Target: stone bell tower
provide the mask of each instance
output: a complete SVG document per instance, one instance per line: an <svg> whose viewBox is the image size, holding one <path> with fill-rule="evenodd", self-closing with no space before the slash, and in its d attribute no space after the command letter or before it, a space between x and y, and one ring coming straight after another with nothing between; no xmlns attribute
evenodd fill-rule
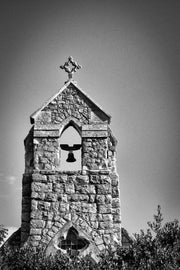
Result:
<svg viewBox="0 0 180 270"><path fill-rule="evenodd" d="M23 176L22 213L21 236L21 245L27 242L34 247L42 246L46 249L46 254L55 253L58 249L65 253L72 254L86 255L91 252L91 256L96 260L99 252L106 248L109 244L113 246L121 242L121 228L120 203L119 180L116 170L116 146L117 142L111 131L109 126L111 117L106 113L79 88L72 78L73 73L77 71L80 67L70 56L67 61L62 67L68 74L68 80L56 95L49 99L42 107L32 114L30 119L32 127L24 142L25 144L25 172ZM68 170L62 170L61 155L63 151L66 151L67 157L67 162L74 163L75 159L74 155L76 150L80 151L81 161L81 169L76 171ZM69 127L73 127L78 133L81 139L81 143L72 146L65 144L61 144L61 136Z"/></svg>

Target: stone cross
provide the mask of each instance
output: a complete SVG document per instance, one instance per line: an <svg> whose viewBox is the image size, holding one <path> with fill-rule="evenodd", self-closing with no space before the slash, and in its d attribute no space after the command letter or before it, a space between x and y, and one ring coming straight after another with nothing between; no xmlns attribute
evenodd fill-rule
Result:
<svg viewBox="0 0 180 270"><path fill-rule="evenodd" d="M60 66L60 68L66 70L64 71L68 73L68 78L69 80L72 79L73 72L74 74L79 68L80 70L81 66L75 62L71 56L69 58L68 56L68 61L64 63L66 64Z"/></svg>

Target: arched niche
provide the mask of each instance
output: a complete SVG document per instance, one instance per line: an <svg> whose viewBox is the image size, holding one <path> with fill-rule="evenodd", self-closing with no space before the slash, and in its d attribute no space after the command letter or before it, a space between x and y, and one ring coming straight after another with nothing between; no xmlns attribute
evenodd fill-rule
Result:
<svg viewBox="0 0 180 270"><path fill-rule="evenodd" d="M65 151L61 146L60 149L60 164L59 169L62 171L78 171L82 169L82 150L81 148L77 150L69 151L66 149ZM82 145L81 131L77 124L75 122L71 121L67 124L66 124L61 133L60 139L59 140L60 146L63 145L68 145L70 150L73 145ZM68 160L72 160L72 157L74 157L75 161L73 162L68 162Z"/></svg>

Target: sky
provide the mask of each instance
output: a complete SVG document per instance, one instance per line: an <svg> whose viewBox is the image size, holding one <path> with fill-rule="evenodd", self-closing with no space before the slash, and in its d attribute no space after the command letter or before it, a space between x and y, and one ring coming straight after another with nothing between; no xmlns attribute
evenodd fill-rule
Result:
<svg viewBox="0 0 180 270"><path fill-rule="evenodd" d="M134 0L64 1L30 0L1 0L0 17L0 223L8 227L19 227L21 218L21 183L24 170L24 148L23 141L31 127L29 116L62 87L67 79L67 74L59 68L71 55L82 67L74 76L78 86L108 113L112 116L111 128L118 141L117 152L117 169L120 181L122 218L122 225L132 234L147 227L147 221L152 220L153 215L160 203L165 221L180 219L180 124L179 118L180 112L180 18L180 0L156 0L146 1Z"/></svg>

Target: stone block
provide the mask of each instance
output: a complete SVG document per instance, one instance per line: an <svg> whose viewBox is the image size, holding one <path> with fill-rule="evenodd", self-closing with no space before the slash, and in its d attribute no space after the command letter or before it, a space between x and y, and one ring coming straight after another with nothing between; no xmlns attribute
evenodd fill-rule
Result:
<svg viewBox="0 0 180 270"><path fill-rule="evenodd" d="M112 201L112 208L119 208L120 206L120 202L119 198L113 198Z"/></svg>
<svg viewBox="0 0 180 270"><path fill-rule="evenodd" d="M45 221L41 220L37 220L33 219L35 220L31 220L30 224L32 229L33 227L34 229L39 228L43 228L45 225Z"/></svg>
<svg viewBox="0 0 180 270"><path fill-rule="evenodd" d="M47 235L51 237L49 238L53 238L55 234L55 232L51 230L49 231L48 231Z"/></svg>
<svg viewBox="0 0 180 270"><path fill-rule="evenodd" d="M42 123L46 124L51 122L51 111L40 111L38 114L37 119L36 117L36 122L41 123Z"/></svg>
<svg viewBox="0 0 180 270"><path fill-rule="evenodd" d="M44 238L46 242L46 243L51 242L49 241L53 238L47 234L46 234Z"/></svg>
<svg viewBox="0 0 180 270"><path fill-rule="evenodd" d="M31 209L32 211L36 211L37 210L38 202L37 200L32 199L31 204Z"/></svg>
<svg viewBox="0 0 180 270"><path fill-rule="evenodd" d="M48 184L37 182L33 182L31 186L32 192L47 192L52 191L52 183L46 183Z"/></svg>
<svg viewBox="0 0 180 270"><path fill-rule="evenodd" d="M51 119L51 115L50 117L50 119L49 123L45 123L41 124L38 122L36 122L34 126L34 130L58 130L59 129L59 125L51 123L50 124Z"/></svg>
<svg viewBox="0 0 180 270"><path fill-rule="evenodd" d="M62 183L55 182L57 183L53 183L53 191L61 193L64 193L64 188L66 184Z"/></svg>
<svg viewBox="0 0 180 270"><path fill-rule="evenodd" d="M59 230L60 229L55 226L52 226L52 230L54 233L55 235Z"/></svg>
<svg viewBox="0 0 180 270"><path fill-rule="evenodd" d="M70 210L73 210L79 212L81 211L81 203L79 202L71 202L70 205Z"/></svg>
<svg viewBox="0 0 180 270"><path fill-rule="evenodd" d="M108 229L112 229L112 224L113 226L112 221L112 220L108 221L100 221L99 224L99 229L104 229L102 230Z"/></svg>
<svg viewBox="0 0 180 270"><path fill-rule="evenodd" d="M31 219L42 219L43 215L43 212L39 210L35 210L31 211L30 215Z"/></svg>
<svg viewBox="0 0 180 270"><path fill-rule="evenodd" d="M63 219L67 221L70 221L71 219L71 213L65 213L67 214L63 215Z"/></svg>
<svg viewBox="0 0 180 270"><path fill-rule="evenodd" d="M89 194L96 194L95 185L89 185Z"/></svg>
<svg viewBox="0 0 180 270"><path fill-rule="evenodd" d="M89 215L89 219L91 222L96 221L97 221L97 214L95 213L89 213L88 217Z"/></svg>
<svg viewBox="0 0 180 270"><path fill-rule="evenodd" d="M88 125L84 125L82 126L82 130L91 131L91 130L93 131L96 130L94 131L101 130L106 131L107 129L107 124L103 124L93 123L95 124Z"/></svg>
<svg viewBox="0 0 180 270"><path fill-rule="evenodd" d="M119 187L117 186L112 186L112 197L114 198L118 198L119 196Z"/></svg>
<svg viewBox="0 0 180 270"><path fill-rule="evenodd" d="M95 138L104 137L102 138L106 137L107 139L108 135L108 132L106 131L84 131L86 130L82 131L82 135L81 133L82 138Z"/></svg>
<svg viewBox="0 0 180 270"><path fill-rule="evenodd" d="M48 229L50 229L52 226L52 221L47 220L49 221L46 222L46 226L44 226Z"/></svg>
<svg viewBox="0 0 180 270"><path fill-rule="evenodd" d="M48 137L55 137L55 138L59 137L59 130L34 130L34 137L42 137L40 138L45 137L45 138Z"/></svg>
<svg viewBox="0 0 180 270"><path fill-rule="evenodd" d="M61 227L65 225L67 222L64 218L60 218L60 220L59 220L61 224Z"/></svg>
<svg viewBox="0 0 180 270"><path fill-rule="evenodd" d="M43 168L46 170L52 170L52 168L53 168L51 164L47 164L47 163L43 165Z"/></svg>
<svg viewBox="0 0 180 270"><path fill-rule="evenodd" d="M33 181L36 182L47 182L47 176L46 175L38 174L33 174L32 177Z"/></svg>
<svg viewBox="0 0 180 270"><path fill-rule="evenodd" d="M102 168L99 172L99 174L105 175L109 175L110 171L109 173L109 170L103 168L103 170Z"/></svg>
<svg viewBox="0 0 180 270"><path fill-rule="evenodd" d="M103 194L103 195L107 194L111 194L111 185L107 183L108 184L98 184L97 187L97 194Z"/></svg>
<svg viewBox="0 0 180 270"><path fill-rule="evenodd" d="M88 184L89 182L89 176L87 175L78 175L76 178L76 180L77 184L84 185Z"/></svg>
<svg viewBox="0 0 180 270"><path fill-rule="evenodd" d="M90 203L94 203L95 201L96 195L94 194L90 194L89 197L89 201Z"/></svg>
<svg viewBox="0 0 180 270"><path fill-rule="evenodd" d="M101 184L111 184L111 178L107 175L100 175L100 180Z"/></svg>
<svg viewBox="0 0 180 270"><path fill-rule="evenodd" d="M31 228L30 231L30 235L41 235L42 233L42 229L37 229Z"/></svg>
<svg viewBox="0 0 180 270"><path fill-rule="evenodd" d="M90 183L95 184L100 184L100 176L98 175L90 175Z"/></svg>
<svg viewBox="0 0 180 270"><path fill-rule="evenodd" d="M109 193L108 195L105 195L105 203L107 204L111 204L112 202L112 197Z"/></svg>
<svg viewBox="0 0 180 270"><path fill-rule="evenodd" d="M84 186L80 185L76 185L75 187L78 194L95 194L96 193L95 188L95 186L93 185L82 185Z"/></svg>
<svg viewBox="0 0 180 270"><path fill-rule="evenodd" d="M76 202L79 201L79 194L73 194L68 196L68 201L72 201Z"/></svg>
<svg viewBox="0 0 180 270"><path fill-rule="evenodd" d="M59 176L57 175L48 175L48 182L56 183L56 182L59 178Z"/></svg>
<svg viewBox="0 0 180 270"><path fill-rule="evenodd" d="M104 242L102 238L103 237L98 236L94 238L95 244L98 246L103 244Z"/></svg>
<svg viewBox="0 0 180 270"><path fill-rule="evenodd" d="M45 193L41 192L36 192L32 191L31 196L31 198L36 199L44 200L45 198Z"/></svg>
<svg viewBox="0 0 180 270"><path fill-rule="evenodd" d="M54 214L53 212L47 212L49 211L45 212L48 214L46 214L47 220L50 220L51 222L52 218L53 220Z"/></svg>
<svg viewBox="0 0 180 270"><path fill-rule="evenodd" d="M82 214L84 212L96 213L97 211L96 204L94 203L89 204L91 203L83 203L82 201L81 206L81 210Z"/></svg>
<svg viewBox="0 0 180 270"><path fill-rule="evenodd" d="M112 186L117 186L119 181L119 178L117 174L116 173L112 173L111 175L110 173L111 182Z"/></svg>
<svg viewBox="0 0 180 270"><path fill-rule="evenodd" d="M38 209L41 211L49 211L51 206L51 203L49 202L43 201L39 201L38 205Z"/></svg>
<svg viewBox="0 0 180 270"><path fill-rule="evenodd" d="M70 170L68 173L69 175L68 176L67 183L69 183L73 184L76 178L76 175L73 174L76 172L72 173L71 172Z"/></svg>
<svg viewBox="0 0 180 270"><path fill-rule="evenodd" d="M65 186L65 193L67 194L71 194L75 193L75 188L73 183L66 183Z"/></svg>
<svg viewBox="0 0 180 270"><path fill-rule="evenodd" d="M111 235L107 234L103 236L104 244L106 245L110 245L111 243Z"/></svg>
<svg viewBox="0 0 180 270"><path fill-rule="evenodd" d="M60 221L59 222L60 218L58 221L55 221L54 226L58 228L59 229L60 229L62 225Z"/></svg>
<svg viewBox="0 0 180 270"><path fill-rule="evenodd" d="M117 214L118 215L122 214L121 213L120 208L112 208L112 214L115 215Z"/></svg>
<svg viewBox="0 0 180 270"><path fill-rule="evenodd" d="M107 204L105 205L98 205L98 209L97 207L98 211L98 213L106 214L107 213L108 214L109 212L110 214L112 209L111 204Z"/></svg>
<svg viewBox="0 0 180 270"><path fill-rule="evenodd" d="M120 215L113 215L113 222L116 223L121 223L121 220Z"/></svg>
<svg viewBox="0 0 180 270"><path fill-rule="evenodd" d="M88 223L83 220L84 219L79 218L77 221L77 225L83 230L81 231L87 232L85 233L90 234L92 230L92 228L87 224Z"/></svg>
<svg viewBox="0 0 180 270"><path fill-rule="evenodd" d="M65 213L69 211L69 204L67 203L60 203L59 206L59 211Z"/></svg>
<svg viewBox="0 0 180 270"><path fill-rule="evenodd" d="M42 236L45 236L49 230L48 228L44 228L42 231Z"/></svg>
<svg viewBox="0 0 180 270"><path fill-rule="evenodd" d="M65 175L60 175L58 179L59 182L63 183L67 182L67 180L68 176L64 174Z"/></svg>
<svg viewBox="0 0 180 270"><path fill-rule="evenodd" d="M68 199L67 195L65 194L58 194L58 199L57 197L58 201L65 203L67 203ZM70 196L74 196L75 194L74 195L70 195Z"/></svg>
<svg viewBox="0 0 180 270"><path fill-rule="evenodd" d="M99 245L98 244L98 248L100 252L104 250L105 250L105 245L103 244Z"/></svg>
<svg viewBox="0 0 180 270"><path fill-rule="evenodd" d="M57 193L53 193L49 192L45 194L45 200L47 201L51 201L49 202L53 201L57 201L57 198L58 194Z"/></svg>
<svg viewBox="0 0 180 270"><path fill-rule="evenodd" d="M105 202L105 195L101 195L103 194L99 195L96 195L96 202L99 204L104 204Z"/></svg>
<svg viewBox="0 0 180 270"><path fill-rule="evenodd" d="M111 221L111 223L113 219L112 214L102 214L102 220L105 221Z"/></svg>
<svg viewBox="0 0 180 270"><path fill-rule="evenodd" d="M88 202L89 200L89 196L85 194L74 194L72 195L71 196L71 200L74 201L84 201Z"/></svg>
<svg viewBox="0 0 180 270"><path fill-rule="evenodd" d="M114 223L113 226L113 232L120 233L121 231L121 227L120 223Z"/></svg>

